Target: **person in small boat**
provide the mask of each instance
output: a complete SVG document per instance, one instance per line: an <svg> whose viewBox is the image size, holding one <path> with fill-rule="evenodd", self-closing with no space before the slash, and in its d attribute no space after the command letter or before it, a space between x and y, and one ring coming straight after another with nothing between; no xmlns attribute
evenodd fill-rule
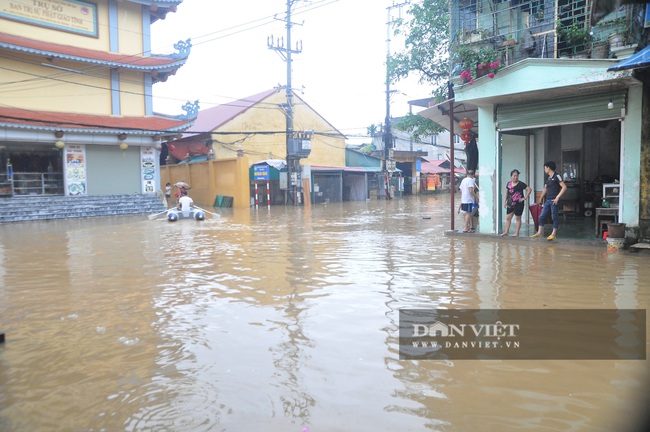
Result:
<svg viewBox="0 0 650 432"><path fill-rule="evenodd" d="M188 196L187 190L183 189L182 188L181 195L183 195L179 198L178 202L177 209L181 211L185 216L189 215L189 211L190 212L192 207L194 207L192 198Z"/></svg>
<svg viewBox="0 0 650 432"><path fill-rule="evenodd" d="M183 195L183 191L187 191L191 188L186 182L182 181L178 182L173 185L177 190L175 194L174 194L177 203Z"/></svg>

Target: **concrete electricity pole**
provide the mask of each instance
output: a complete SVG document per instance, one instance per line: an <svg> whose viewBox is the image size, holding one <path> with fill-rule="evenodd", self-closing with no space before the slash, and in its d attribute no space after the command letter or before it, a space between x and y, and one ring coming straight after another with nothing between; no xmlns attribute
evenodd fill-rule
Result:
<svg viewBox="0 0 650 432"><path fill-rule="evenodd" d="M401 14L401 7L410 3L410 0L397 4L396 4L395 0L392 0L392 5L386 8L388 17L387 22L387 43L386 66L386 115L384 125L384 180L386 197L387 201L391 199L390 192L390 173L395 169L390 150L392 147L392 136L390 112L390 71L389 66L390 54L391 26L394 22L391 14L391 10L397 8Z"/></svg>
<svg viewBox="0 0 650 432"><path fill-rule="evenodd" d="M294 205L299 205L299 192L301 188L300 169L300 157L292 154L291 147L294 140L293 119L293 101L292 78L292 54L299 54L302 50L302 42L296 43L296 49L291 49L291 31L293 24L291 20L291 8L301 0L287 0L286 17L282 20L286 22L286 37L287 41L286 48L282 39L274 40L273 36L267 39L268 48L276 51L285 59L287 67L286 102L284 107L286 118L286 154L288 190L288 194Z"/></svg>

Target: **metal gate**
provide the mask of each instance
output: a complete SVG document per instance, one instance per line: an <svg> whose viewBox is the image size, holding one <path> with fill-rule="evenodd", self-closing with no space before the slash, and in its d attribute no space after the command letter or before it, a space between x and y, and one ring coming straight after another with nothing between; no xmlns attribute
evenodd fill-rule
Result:
<svg viewBox="0 0 650 432"><path fill-rule="evenodd" d="M313 173L314 193L314 203L331 202L342 202L342 172L320 172L318 173Z"/></svg>

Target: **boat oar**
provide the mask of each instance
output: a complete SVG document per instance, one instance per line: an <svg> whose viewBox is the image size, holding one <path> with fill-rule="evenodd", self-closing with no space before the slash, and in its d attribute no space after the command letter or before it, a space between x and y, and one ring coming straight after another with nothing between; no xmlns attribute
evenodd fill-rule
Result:
<svg viewBox="0 0 650 432"><path fill-rule="evenodd" d="M155 214L149 215L148 218L150 220L152 220L164 213L165 213L169 210L167 209L163 211Z"/></svg>
<svg viewBox="0 0 650 432"><path fill-rule="evenodd" d="M216 217L221 217L221 215L216 213L211 212L204 209L195 205L194 206L194 207L203 211L206 213L207 213Z"/></svg>

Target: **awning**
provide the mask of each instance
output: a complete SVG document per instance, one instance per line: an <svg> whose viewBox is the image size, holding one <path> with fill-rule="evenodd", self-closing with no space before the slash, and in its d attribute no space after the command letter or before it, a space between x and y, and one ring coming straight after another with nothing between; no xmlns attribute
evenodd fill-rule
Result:
<svg viewBox="0 0 650 432"><path fill-rule="evenodd" d="M641 68L650 66L650 45L640 51L627 58L611 67L606 70L610 71L617 71L629 69Z"/></svg>
<svg viewBox="0 0 650 432"><path fill-rule="evenodd" d="M358 173L378 173L383 171L380 167L368 167L346 166L345 167L335 166L311 165L311 172L335 172ZM402 170L396 167L395 172L402 172Z"/></svg>
<svg viewBox="0 0 650 432"><path fill-rule="evenodd" d="M182 160L177 163L179 164L183 164L201 162L207 161L208 159L207 155L195 155Z"/></svg>
<svg viewBox="0 0 650 432"><path fill-rule="evenodd" d="M478 132L478 110L476 106L463 102L455 102L455 99L450 99L419 112L417 114L430 120L449 131L451 127L449 113L450 105L450 101L454 101L453 109L454 111L454 134L459 134L463 131L457 123L464 118L468 118L474 121L474 127L470 130L477 134Z"/></svg>

